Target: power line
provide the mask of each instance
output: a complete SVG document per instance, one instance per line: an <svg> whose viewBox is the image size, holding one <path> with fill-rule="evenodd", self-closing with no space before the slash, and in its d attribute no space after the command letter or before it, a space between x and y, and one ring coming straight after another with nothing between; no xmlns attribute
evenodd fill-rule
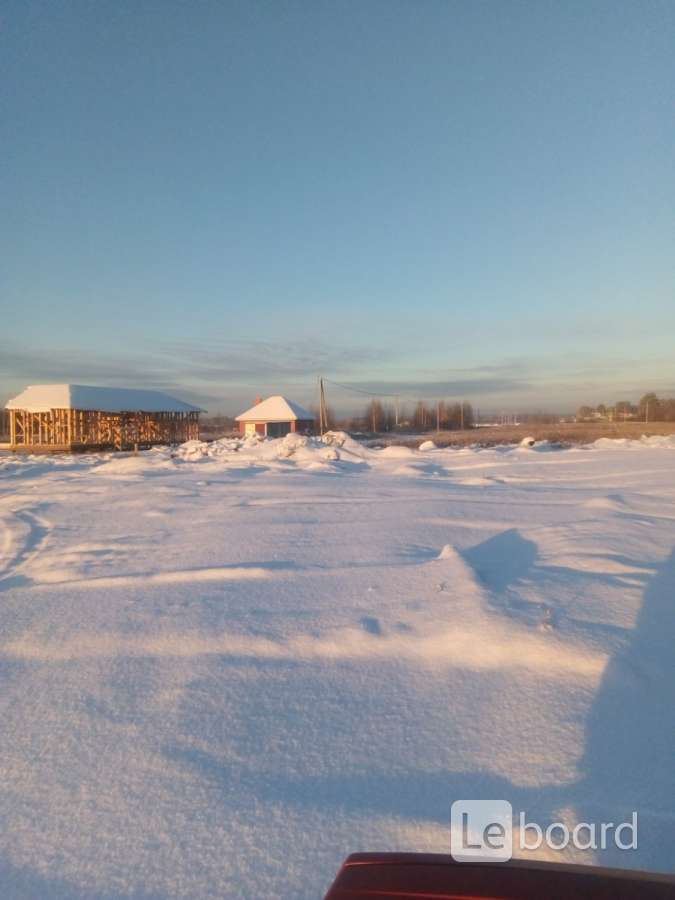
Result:
<svg viewBox="0 0 675 900"><path fill-rule="evenodd" d="M323 396L323 384L327 383L345 390L354 392L359 394L376 398L393 398L395 402L394 404L395 414L395 427L398 428L400 419L400 394L396 394L381 392L373 392L340 383L321 377L319 380ZM371 411L373 419L373 431L376 431L375 422L375 418L376 412L374 404Z"/></svg>
<svg viewBox="0 0 675 900"><path fill-rule="evenodd" d="M335 382L329 379L323 378L324 383L331 384L338 387L358 393L374 397L387 397L396 398L400 395L381 392L373 392L347 385Z"/></svg>

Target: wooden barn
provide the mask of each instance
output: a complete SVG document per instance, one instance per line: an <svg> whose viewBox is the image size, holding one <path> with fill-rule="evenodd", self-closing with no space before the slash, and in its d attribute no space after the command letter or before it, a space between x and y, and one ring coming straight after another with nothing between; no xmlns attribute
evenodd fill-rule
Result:
<svg viewBox="0 0 675 900"><path fill-rule="evenodd" d="M274 437L282 437L291 432L309 433L314 429L314 418L310 413L298 404L280 395L275 395L263 400L256 401L255 405L240 415L236 417L241 433L246 434L256 433L263 436Z"/></svg>
<svg viewBox="0 0 675 900"><path fill-rule="evenodd" d="M130 449L139 446L182 442L199 437L199 408L157 391L64 384L30 385L20 394L8 402L6 408L9 415L9 440L11 449L35 452L44 451L96 449Z"/></svg>

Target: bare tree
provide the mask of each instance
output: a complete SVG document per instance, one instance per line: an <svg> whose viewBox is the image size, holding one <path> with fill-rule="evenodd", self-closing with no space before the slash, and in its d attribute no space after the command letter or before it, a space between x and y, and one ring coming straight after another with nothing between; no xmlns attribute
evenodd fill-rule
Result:
<svg viewBox="0 0 675 900"><path fill-rule="evenodd" d="M638 414L641 420L646 421L660 421L662 416L661 407L661 403L655 393L649 392L642 396L638 405Z"/></svg>
<svg viewBox="0 0 675 900"><path fill-rule="evenodd" d="M430 425L431 419L431 415L424 402L420 400L417 403L414 410L412 418L412 424L415 429L421 431L425 431Z"/></svg>
<svg viewBox="0 0 675 900"><path fill-rule="evenodd" d="M387 420L385 410L381 401L374 399L366 406L364 413L364 419L366 426L366 430L370 430L375 433L379 433L385 430Z"/></svg>

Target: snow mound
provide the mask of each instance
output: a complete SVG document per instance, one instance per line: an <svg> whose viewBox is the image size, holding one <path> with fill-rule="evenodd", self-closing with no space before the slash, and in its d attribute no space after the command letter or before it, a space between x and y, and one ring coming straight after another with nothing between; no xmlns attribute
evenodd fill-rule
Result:
<svg viewBox="0 0 675 900"><path fill-rule="evenodd" d="M308 447L310 443L310 438L296 433L290 433L278 441L274 440L267 443L264 454L266 458L275 457L281 459L286 459L292 457L298 450Z"/></svg>
<svg viewBox="0 0 675 900"><path fill-rule="evenodd" d="M345 432L328 431L323 436L324 443L338 447L342 447L350 441L354 443L352 438Z"/></svg>
<svg viewBox="0 0 675 900"><path fill-rule="evenodd" d="M531 448L535 446L535 440L532 436L527 436L520 441L519 446L523 448Z"/></svg>
<svg viewBox="0 0 675 900"><path fill-rule="evenodd" d="M339 431L329 431L323 435L323 443L343 450L348 455L362 459L367 459L373 456L375 451L370 450L352 438L349 434Z"/></svg>
<svg viewBox="0 0 675 900"><path fill-rule="evenodd" d="M171 464L186 463L215 462L225 465L264 466L289 461L307 470L316 469L326 469L329 464L344 458L362 458L361 447L344 433L331 433L326 436L327 440L295 433L290 433L282 438L269 439L256 434L244 437L227 438L209 442L194 440L186 442L171 452L168 448L157 448Z"/></svg>
<svg viewBox="0 0 675 900"><path fill-rule="evenodd" d="M646 446L652 448L671 449L675 449L675 435L661 435L647 436L643 435L640 439L639 444L642 446Z"/></svg>
<svg viewBox="0 0 675 900"><path fill-rule="evenodd" d="M599 449L631 449L635 450L643 448L660 449L675 449L675 435L654 435L650 436L642 435L640 439L618 438L600 438L593 442L589 446Z"/></svg>
<svg viewBox="0 0 675 900"><path fill-rule="evenodd" d="M591 446L600 449L616 449L627 448L635 442L628 439L622 438L613 439L611 438L600 438L592 442Z"/></svg>
<svg viewBox="0 0 675 900"><path fill-rule="evenodd" d="M192 461L197 460L209 455L210 444L196 440L190 440L179 447L175 453L176 458Z"/></svg>
<svg viewBox="0 0 675 900"><path fill-rule="evenodd" d="M390 458L410 458L416 456L415 451L410 448L403 446L392 445L385 447L379 451L377 451L380 456Z"/></svg>
<svg viewBox="0 0 675 900"><path fill-rule="evenodd" d="M438 449L436 444L431 440L427 440L422 442L419 447L419 451L425 452L433 450Z"/></svg>

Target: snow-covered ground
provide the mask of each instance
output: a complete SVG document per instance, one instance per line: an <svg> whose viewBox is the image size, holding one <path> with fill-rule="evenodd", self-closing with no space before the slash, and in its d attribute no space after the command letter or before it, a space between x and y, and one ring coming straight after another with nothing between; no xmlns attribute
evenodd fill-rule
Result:
<svg viewBox="0 0 675 900"><path fill-rule="evenodd" d="M348 851L384 849L449 850L449 806L457 798L505 798L536 822L622 821L638 810L639 850L576 854L577 861L669 870L675 861L673 746L675 730L675 440L600 441L590 447L558 450L545 446L454 450L366 449L339 435L328 445L300 440L197 443L134 455L27 457L0 455L0 889L3 898L320 898Z"/></svg>

